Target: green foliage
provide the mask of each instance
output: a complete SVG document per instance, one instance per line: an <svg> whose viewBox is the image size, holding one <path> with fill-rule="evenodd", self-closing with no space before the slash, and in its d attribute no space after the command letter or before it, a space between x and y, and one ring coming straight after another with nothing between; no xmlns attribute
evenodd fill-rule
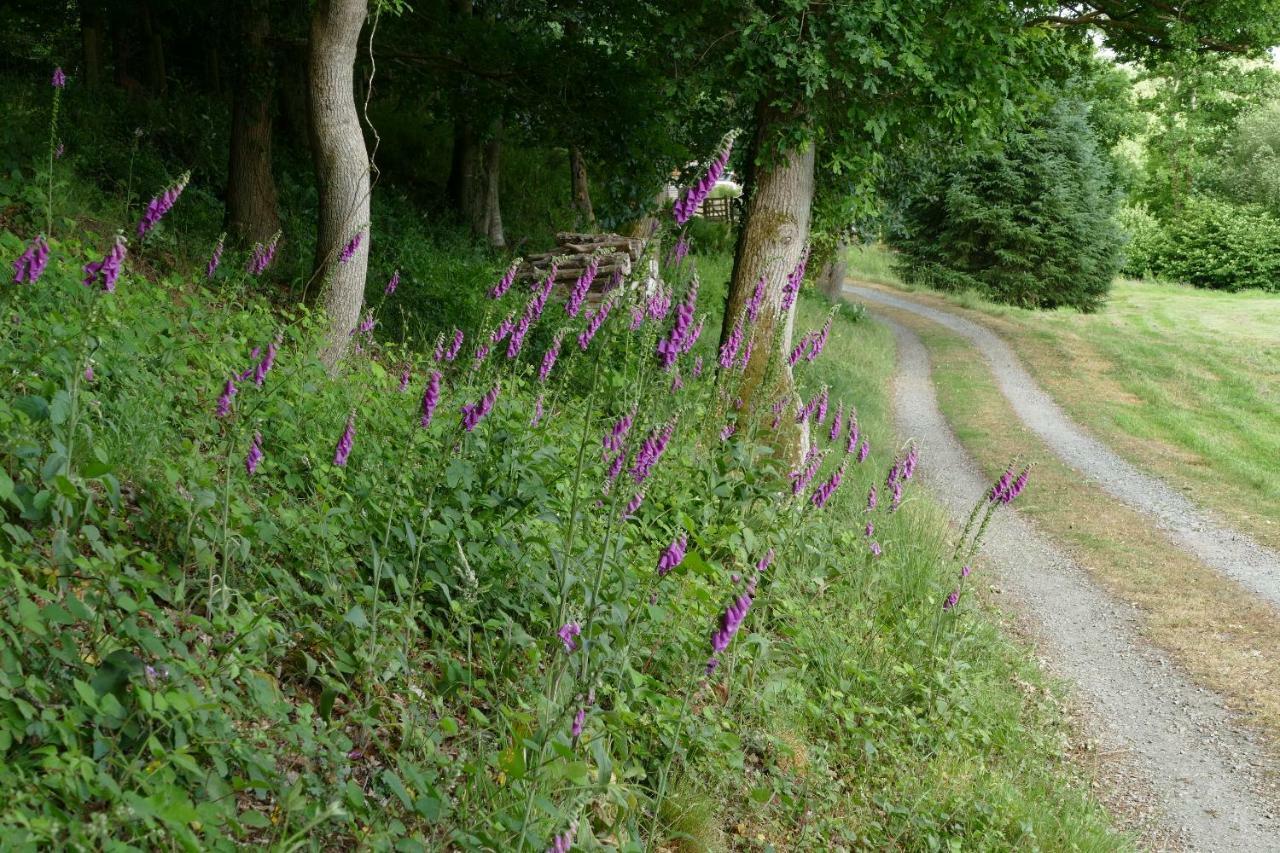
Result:
<svg viewBox="0 0 1280 853"><path fill-rule="evenodd" d="M904 280L945 290L979 289L994 299L1021 306L1047 308L1069 306L1093 310L1104 297L1119 266L1121 236L1113 217L1117 197L1110 188L1107 166L1098 152L1082 104L1063 100L1026 128L1013 133L1004 151L968 160L940 181L935 194L914 200L906 210L905 236L895 241L900 253L898 268Z"/></svg>
<svg viewBox="0 0 1280 853"><path fill-rule="evenodd" d="M1145 274L1202 287L1232 291L1254 288L1280 292L1280 221L1265 209L1251 205L1235 205L1205 196L1188 197L1182 210L1157 227L1141 227L1135 232L1126 263L1129 272L1140 275Z"/></svg>
<svg viewBox="0 0 1280 853"><path fill-rule="evenodd" d="M1241 204L1254 204L1267 208L1273 216L1280 216L1280 101L1273 101L1242 117L1227 142L1226 155L1218 166L1213 177L1216 190L1227 199Z"/></svg>

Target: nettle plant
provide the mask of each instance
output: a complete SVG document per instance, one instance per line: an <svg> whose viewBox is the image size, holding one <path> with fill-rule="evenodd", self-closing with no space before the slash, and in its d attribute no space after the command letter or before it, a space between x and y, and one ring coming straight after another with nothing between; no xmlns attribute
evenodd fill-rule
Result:
<svg viewBox="0 0 1280 853"><path fill-rule="evenodd" d="M473 328L442 330L434 342L379 340L378 319L396 300L398 270L362 313L338 376L316 359L328 329L305 309L281 316L244 297L282 249L278 237L235 259L219 237L198 279L170 291L123 273L129 243L118 234L77 282L58 255L75 247L35 238L17 260L4 310L26 320L3 334L24 345L8 355L20 394L0 412L5 435L22 436L5 455L0 498L17 511L1 566L15 582L3 596L5 649L0 656L0 785L15 790L37 772L64 812L27 793L31 837L54 842L89 810L100 816L69 835L79 843L172 838L186 845L295 843L323 824L342 821L356 837L423 838L467 848L558 848L605 843L637 847L660 841L673 774L734 747L714 708L768 660L751 636L775 630L771 597L800 595L793 567L805 560L806 530L817 515L859 518L862 565L884 554L875 526L899 509L919 456L910 444L865 499L842 486L871 452L854 410L822 388L808 400L777 398L747 410L738 392L766 288L761 284L717 353L700 344L699 278L685 232L669 232L662 281L648 290L618 279L597 288L595 263L562 295L555 273L521 277L517 260L488 292L489 308ZM833 327L831 315L792 349L766 370L801 369L821 356ZM142 247L187 186L185 175L150 202L135 232ZM685 225L727 158L728 138L720 155L676 207L677 226ZM809 444L792 468L778 438L784 418L802 426ZM965 565L995 508L1026 485L1010 473L987 502ZM788 310L803 277L803 259L781 294ZM375 236L359 228L338 263ZM941 608L953 615L959 590Z"/></svg>

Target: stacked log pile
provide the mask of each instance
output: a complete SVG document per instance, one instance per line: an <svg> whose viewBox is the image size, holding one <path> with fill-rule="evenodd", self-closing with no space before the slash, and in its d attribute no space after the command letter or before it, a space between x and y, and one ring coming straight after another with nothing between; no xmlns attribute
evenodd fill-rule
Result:
<svg viewBox="0 0 1280 853"><path fill-rule="evenodd" d="M616 276L623 281L633 278L649 278L651 274L647 264L639 264L646 247L646 241L613 233L596 234L573 232L559 232L556 236L556 248L552 251L533 254L526 257L517 274L522 279L546 278L555 261L557 290L566 290L579 279L594 259L599 263L597 274L588 294L588 301L597 302ZM632 277L633 269L643 271L644 275ZM628 285L639 283L633 280Z"/></svg>

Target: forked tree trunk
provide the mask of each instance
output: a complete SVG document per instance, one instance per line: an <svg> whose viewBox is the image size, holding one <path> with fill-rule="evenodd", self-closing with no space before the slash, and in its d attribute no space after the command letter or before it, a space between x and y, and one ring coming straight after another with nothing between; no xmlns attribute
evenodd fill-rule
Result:
<svg viewBox="0 0 1280 853"><path fill-rule="evenodd" d="M824 295L831 300L838 302L842 297L842 290L844 281L847 276L849 242L842 236L838 241L832 256L824 266L818 280L819 287Z"/></svg>
<svg viewBox="0 0 1280 853"><path fill-rule="evenodd" d="M751 357L744 374L740 395L748 408L769 405L784 394L794 402L794 382L786 359L791 346L795 308L781 311L782 289L800 260L808 238L811 206L814 190L814 147L810 143L801 148L790 148L766 156L764 162L757 162L736 249L734 269L724 318L722 342L744 311L762 277L766 283L762 309L750 332ZM808 434L795 430L793 419L783 417L782 424L794 427L780 435L787 450L792 454L804 452ZM758 122L755 151L765 151L761 142L770 138L773 131L767 112L762 112Z"/></svg>
<svg viewBox="0 0 1280 853"><path fill-rule="evenodd" d="M241 47L233 100L227 195L227 230L241 243L267 242L279 228L278 197L272 171L272 136L271 107L274 79L266 43L269 33L269 19L266 0L244 0L239 6L242 30Z"/></svg>
<svg viewBox="0 0 1280 853"><path fill-rule="evenodd" d="M595 228L595 220L589 188L588 176L585 161L579 148L573 146L570 150L570 163L572 198L573 205L579 215L582 225L591 230Z"/></svg>
<svg viewBox="0 0 1280 853"><path fill-rule="evenodd" d="M491 248L505 248L505 238L501 214L500 199L501 148L502 119L495 121L490 139L485 143L483 162L480 179L476 186L476 216L473 222L473 233L484 238Z"/></svg>
<svg viewBox="0 0 1280 853"><path fill-rule="evenodd" d="M81 3L81 31L84 60L85 84L90 91L95 91L100 88L103 76L106 30L105 16L100 2L96 0L87 0Z"/></svg>
<svg viewBox="0 0 1280 853"><path fill-rule="evenodd" d="M360 32L367 15L367 0L315 0L311 19L309 49L309 127L319 195L315 277L322 282L322 303L329 322L329 343L322 357L331 367L343 357L363 303L370 239L362 239L352 256L343 264L338 257L346 244L369 225L370 189L369 161L354 97L354 65Z"/></svg>

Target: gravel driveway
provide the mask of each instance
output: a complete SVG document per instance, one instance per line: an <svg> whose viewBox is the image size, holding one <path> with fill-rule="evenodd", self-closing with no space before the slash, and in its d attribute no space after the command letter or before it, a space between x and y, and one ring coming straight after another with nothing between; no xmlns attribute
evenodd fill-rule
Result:
<svg viewBox="0 0 1280 853"><path fill-rule="evenodd" d="M845 286L844 291L871 306L880 305L910 312L946 327L971 341L989 362L1000 389L1020 419L1066 463L1125 504L1150 517L1176 544L1225 576L1230 577L1275 606L1280 606L1280 554L1231 528L1162 481L1126 462L1072 421L1028 373L1010 347L992 331L960 316L879 290L861 286ZM1280 838L1272 849L1280 849Z"/></svg>
<svg viewBox="0 0 1280 853"><path fill-rule="evenodd" d="M1170 661L1138 640L1132 609L1103 593L1079 566L1015 512L1001 511L992 522L982 551L1000 574L1000 590L1016 599L1032 620L1051 669L1077 686L1101 751L1120 755L1114 793L1128 801L1124 810L1140 824L1147 818L1161 822L1160 845L1174 838L1196 851L1259 851L1280 849L1280 817L1256 791L1255 769L1264 766L1263 756L1247 735L1234 728L1230 716L1215 696L1190 684ZM895 414L901 434L915 437L921 449L921 477L959 524L989 484L956 439L937 404L927 351L914 333L890 321L897 340L899 358L894 397ZM1157 801L1145 803L1137 791L1147 791Z"/></svg>

